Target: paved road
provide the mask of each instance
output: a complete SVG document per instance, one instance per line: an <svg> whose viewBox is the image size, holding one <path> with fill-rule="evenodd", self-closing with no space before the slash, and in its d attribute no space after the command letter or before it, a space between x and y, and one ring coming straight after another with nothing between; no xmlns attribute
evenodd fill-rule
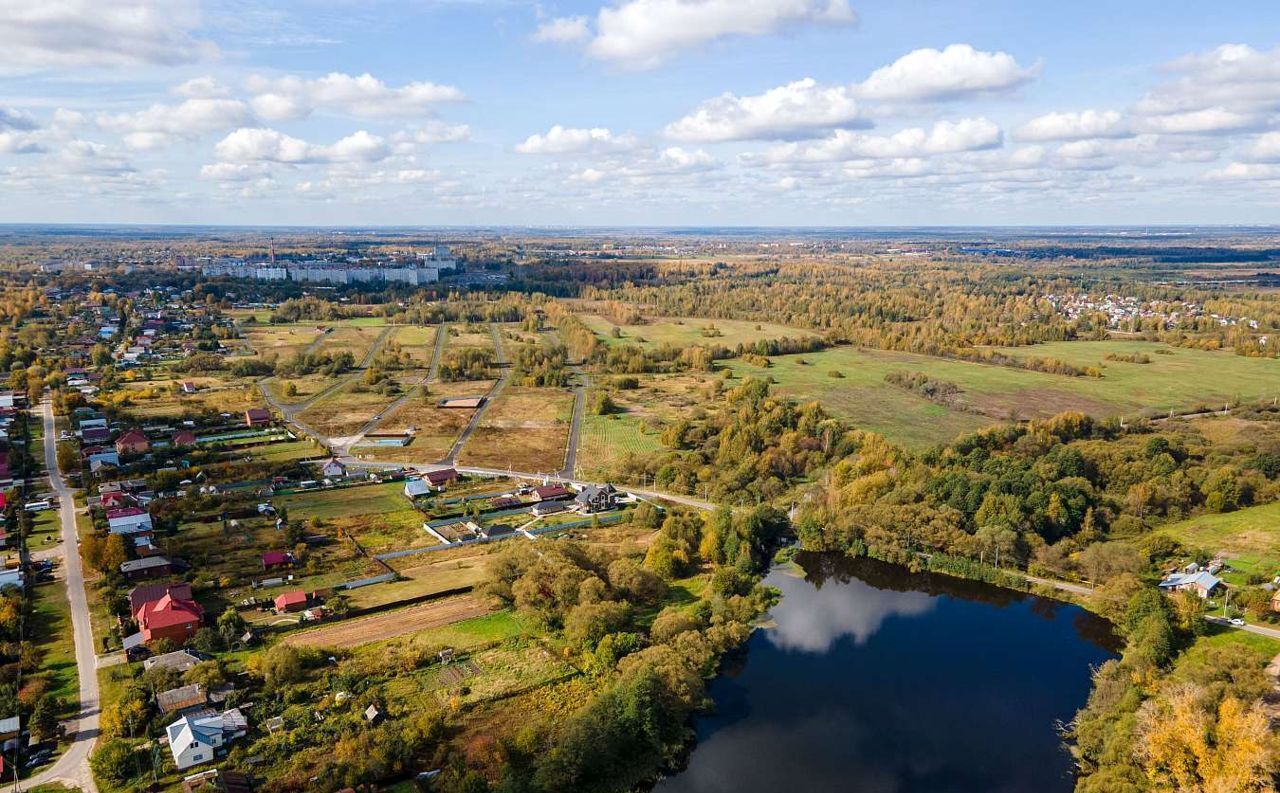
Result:
<svg viewBox="0 0 1280 793"><path fill-rule="evenodd" d="M500 373L498 379L491 388L482 404L472 415L467 425L459 435L447 455L441 462L451 466L456 460L465 445L478 426L483 416L506 385L511 375L511 366L506 357L500 333L496 325L491 325L490 329L495 343L495 349Z"/></svg>
<svg viewBox="0 0 1280 793"><path fill-rule="evenodd" d="M1088 596L1093 594L1094 590L1087 586L1050 579L1042 578L1021 574L1029 581L1033 583L1042 585L1084 596Z"/></svg>
<svg viewBox="0 0 1280 793"><path fill-rule="evenodd" d="M1246 624L1242 626L1237 626L1231 625L1229 621L1221 617L1206 615L1205 619L1210 622L1216 625L1233 628L1247 632L1280 640L1280 629L1251 624Z"/></svg>
<svg viewBox="0 0 1280 793"><path fill-rule="evenodd" d="M589 377L585 370L580 367L572 367L578 381L574 388L574 405L564 466L560 473L562 477L569 478L573 477L576 471L576 457L580 443L582 421L585 411L586 392L590 385Z"/></svg>
<svg viewBox="0 0 1280 793"><path fill-rule="evenodd" d="M75 733L70 748L51 766L22 783L26 789L54 781L95 793L97 789L88 765L89 756L99 733L99 692L96 671L96 655L90 620L81 562L78 551L77 534L73 494L58 470L56 456L56 430L51 405L47 400L40 405L43 418L45 464L52 490L59 498L65 578L71 614L80 692L80 705L78 715L67 723L67 731Z"/></svg>

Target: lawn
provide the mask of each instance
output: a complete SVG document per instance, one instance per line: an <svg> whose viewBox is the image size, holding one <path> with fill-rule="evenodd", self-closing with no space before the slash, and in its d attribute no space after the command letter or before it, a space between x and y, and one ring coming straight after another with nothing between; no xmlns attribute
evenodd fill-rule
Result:
<svg viewBox="0 0 1280 793"><path fill-rule="evenodd" d="M63 715L71 715L79 700L79 688L69 605L64 584L60 579L32 586L32 636L41 653L40 672L48 678L49 692L62 699L68 705Z"/></svg>
<svg viewBox="0 0 1280 793"><path fill-rule="evenodd" d="M1247 508L1227 513L1204 515L1164 526L1159 531L1192 548L1198 548L1213 554L1221 553L1231 566L1242 573L1241 579L1255 573L1270 577L1280 572L1280 501L1272 504Z"/></svg>
<svg viewBox="0 0 1280 793"><path fill-rule="evenodd" d="M738 375L771 376L777 391L803 401L816 399L835 414L911 448L919 449L943 442L996 421L1044 417L1068 410L1078 410L1098 416L1154 414L1237 398L1258 398L1280 389L1280 361L1240 357L1227 353L1183 349L1143 342L1066 342L1003 350L1017 356L1056 358L1080 365L1103 366L1103 378L1073 377L903 353L840 347L816 353L774 357L766 369L735 360L725 364ZM962 409L940 405L884 381L887 374L901 371L922 373L960 386ZM1102 360L1107 353L1148 352L1153 363L1135 364Z"/></svg>
<svg viewBox="0 0 1280 793"><path fill-rule="evenodd" d="M777 324L723 319L681 318L654 318L640 325L617 325L607 318L596 315L583 315L582 320L609 345L631 343L644 347L670 344L679 347L716 345L734 348L739 344L751 344L757 341L787 337L800 338L818 335L810 331ZM617 338L612 334L615 328L621 333Z"/></svg>
<svg viewBox="0 0 1280 793"><path fill-rule="evenodd" d="M564 464L573 405L573 394L563 389L519 387L513 386L504 390L484 414L476 430L462 450L459 463L473 466L547 472L558 471Z"/></svg>

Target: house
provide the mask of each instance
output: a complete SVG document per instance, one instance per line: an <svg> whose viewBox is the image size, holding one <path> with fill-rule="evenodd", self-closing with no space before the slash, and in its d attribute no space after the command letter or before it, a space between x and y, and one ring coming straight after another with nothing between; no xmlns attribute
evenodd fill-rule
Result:
<svg viewBox="0 0 1280 793"><path fill-rule="evenodd" d="M171 437L171 445L175 448L183 448L195 446L197 443L197 438L194 432L187 430L180 430Z"/></svg>
<svg viewBox="0 0 1280 793"><path fill-rule="evenodd" d="M119 467L120 463L120 458L119 453L116 449L108 447L89 447L82 450L82 455L92 469L96 463L98 466L107 465Z"/></svg>
<svg viewBox="0 0 1280 793"><path fill-rule="evenodd" d="M430 486L425 480L419 479L407 479L403 489L404 495L411 500L428 495L432 492Z"/></svg>
<svg viewBox="0 0 1280 793"><path fill-rule="evenodd" d="M563 501L543 501L535 504L530 511L536 517L541 517L553 514L564 512L569 509L569 505Z"/></svg>
<svg viewBox="0 0 1280 793"><path fill-rule="evenodd" d="M208 694L200 683L195 683L164 691L156 695L156 704L163 715L207 707Z"/></svg>
<svg viewBox="0 0 1280 793"><path fill-rule="evenodd" d="M151 517L147 511L137 507L120 507L107 510L106 515L110 533L128 535L153 531L153 525Z"/></svg>
<svg viewBox="0 0 1280 793"><path fill-rule="evenodd" d="M280 614L301 611L307 607L308 599L307 594L302 590L293 590L283 593L277 596L274 601L275 610Z"/></svg>
<svg viewBox="0 0 1280 793"><path fill-rule="evenodd" d="M1166 591L1193 591L1202 598L1208 598L1222 584L1221 580L1206 570L1202 570L1197 567L1193 570L1189 569L1182 572L1171 574L1159 583L1159 588Z"/></svg>
<svg viewBox="0 0 1280 793"><path fill-rule="evenodd" d="M501 509L507 509L520 507L523 503L518 497L508 495L504 495L490 499L488 503L491 508L496 510Z"/></svg>
<svg viewBox="0 0 1280 793"><path fill-rule="evenodd" d="M578 493L574 500L583 512L597 512L611 510L617 506L618 492L610 483L601 486L593 485L587 485Z"/></svg>
<svg viewBox="0 0 1280 793"><path fill-rule="evenodd" d="M265 426L271 424L271 415L268 409L262 408L252 408L245 411L245 421L247 426Z"/></svg>
<svg viewBox="0 0 1280 793"><path fill-rule="evenodd" d="M191 381L183 381L180 385L181 392L184 394L192 394L197 393L198 389Z"/></svg>
<svg viewBox="0 0 1280 793"><path fill-rule="evenodd" d="M332 478L336 478L345 477L347 472L346 466L335 457L332 457L322 465L321 469L323 477Z"/></svg>
<svg viewBox="0 0 1280 793"><path fill-rule="evenodd" d="M130 497L123 492L118 491L101 492L99 498L100 505L104 508L114 508L128 506L130 502Z"/></svg>
<svg viewBox="0 0 1280 793"><path fill-rule="evenodd" d="M216 756L223 753L226 744L247 733L247 721L238 709L234 708L222 713L189 714L182 717L165 728L176 767L181 770L214 760Z"/></svg>
<svg viewBox="0 0 1280 793"><path fill-rule="evenodd" d="M381 710L376 705L370 704L364 712L364 717L369 724L375 726L383 720L384 716Z"/></svg>
<svg viewBox="0 0 1280 793"><path fill-rule="evenodd" d="M140 429L132 428L122 433L116 440L115 447L118 453L122 455L137 455L144 454L149 450L150 446L146 436Z"/></svg>
<svg viewBox="0 0 1280 793"><path fill-rule="evenodd" d="M261 554L261 560L264 571L279 567L286 567L292 565L294 561L292 554L287 552L277 551L272 551Z"/></svg>
<svg viewBox="0 0 1280 793"><path fill-rule="evenodd" d="M179 674L183 673L201 663L203 659L190 650L183 649L150 657L143 662L145 671L157 667L171 669Z"/></svg>
<svg viewBox="0 0 1280 793"><path fill-rule="evenodd" d="M95 445L99 445L104 444L110 441L111 435L110 430L104 427L92 427L81 431L81 439L84 444Z"/></svg>
<svg viewBox="0 0 1280 793"><path fill-rule="evenodd" d="M536 501L550 501L568 498L574 494L562 484L549 484L534 489L533 494Z"/></svg>
<svg viewBox="0 0 1280 793"><path fill-rule="evenodd" d="M130 594L131 605L143 642L149 642L166 637L180 643L193 636L202 624L204 612L201 606L192 598L190 584L172 584L135 588Z"/></svg>
<svg viewBox="0 0 1280 793"><path fill-rule="evenodd" d="M460 478L458 472L453 468L447 468L425 472L422 478L430 485L438 490L442 490L448 485L456 481Z"/></svg>
<svg viewBox="0 0 1280 793"><path fill-rule="evenodd" d="M173 569L173 562L165 556L150 556L143 558L125 561L120 566L120 570L126 579L135 581L169 575Z"/></svg>

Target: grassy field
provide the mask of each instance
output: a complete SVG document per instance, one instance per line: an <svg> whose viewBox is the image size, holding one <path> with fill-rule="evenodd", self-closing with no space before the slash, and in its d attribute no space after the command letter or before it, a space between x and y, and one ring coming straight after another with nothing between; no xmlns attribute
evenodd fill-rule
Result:
<svg viewBox="0 0 1280 793"><path fill-rule="evenodd" d="M1163 526L1159 531L1192 548L1198 548L1213 554L1221 553L1244 578L1253 573L1271 577L1280 572L1280 502L1248 508L1228 513L1206 515Z"/></svg>
<svg viewBox="0 0 1280 793"><path fill-rule="evenodd" d="M450 325L448 331L449 337L446 343L447 348L463 348L468 347L490 349L494 349L494 341L492 333L488 325L478 325L468 326Z"/></svg>
<svg viewBox="0 0 1280 793"><path fill-rule="evenodd" d="M359 363L382 332L384 328L377 326L362 326L342 325L336 326L325 335L323 340L316 349L317 352L327 353L335 355L344 352L350 352Z"/></svg>
<svg viewBox="0 0 1280 793"><path fill-rule="evenodd" d="M940 443L998 420L1045 417L1066 410L1079 410L1098 416L1135 415L1144 410L1155 414L1207 404L1218 405L1226 399L1263 397L1280 389L1280 361L1245 358L1228 353L1180 349L1146 342L1065 342L1004 351L1014 355L1058 358L1079 365L1103 366L1103 378L1073 377L909 354L842 347L811 354L775 357L767 369L732 360L726 365L737 374L773 377L777 391L803 401L817 399L835 414L916 450ZM939 405L884 381L885 375L897 371L918 372L959 385L965 410ZM1152 364L1138 364L1104 361L1106 353L1149 352Z"/></svg>
<svg viewBox="0 0 1280 793"><path fill-rule="evenodd" d="M66 594L65 585L61 580L33 585L31 634L41 653L40 672L47 677L50 692L68 704L67 715L74 709L79 699L78 681L69 605Z"/></svg>
<svg viewBox="0 0 1280 793"><path fill-rule="evenodd" d="M274 398L285 404L295 404L300 403L320 392L334 383L337 378L331 375L321 374L310 374L291 378L273 377L264 382ZM293 385L295 392L291 397L285 392L289 384Z"/></svg>
<svg viewBox="0 0 1280 793"><path fill-rule="evenodd" d="M352 384L336 390L298 414L298 418L324 435L335 437L354 434L397 398L372 391L355 391Z"/></svg>
<svg viewBox="0 0 1280 793"><path fill-rule="evenodd" d="M465 465L531 471L556 471L563 467L573 406L573 394L563 389L512 387L506 389L488 409L460 454L459 462Z"/></svg>
<svg viewBox="0 0 1280 793"><path fill-rule="evenodd" d="M474 412L470 410L437 408L436 404L441 398L485 395L492 385L492 380L460 383L431 383L427 394L414 396L390 413L377 432L387 433L413 432L414 436L410 444L404 447L385 447L361 446L354 450L361 456L388 462L426 462L439 460L446 455Z"/></svg>
<svg viewBox="0 0 1280 793"><path fill-rule="evenodd" d="M440 628L486 615L492 609L488 603L471 595L461 595L384 612L365 617L359 617L292 634L285 639L286 643L299 646L348 648L368 643L386 640L435 628Z"/></svg>
<svg viewBox="0 0 1280 793"><path fill-rule="evenodd" d="M371 553L408 546L421 540L425 534L420 527L424 519L404 495L402 482L298 493L274 499L273 504L287 508L290 520L320 521L325 527L326 534L339 529L352 534Z"/></svg>
<svg viewBox="0 0 1280 793"><path fill-rule="evenodd" d="M244 327L241 332L248 344L258 355L266 357L276 356L284 359L303 351L323 335L316 322L305 322L282 325L253 325Z"/></svg>
<svg viewBox="0 0 1280 793"><path fill-rule="evenodd" d="M655 346L666 343L681 347L701 345L720 345L733 348L740 343L749 344L762 339L799 338L817 335L810 331L769 323L721 319L687 318L655 318L640 325L617 325L607 318L596 315L584 315L581 319L608 344L632 343L642 346ZM612 336L615 328L621 333L619 337Z"/></svg>
<svg viewBox="0 0 1280 793"><path fill-rule="evenodd" d="M266 406L266 401L256 385L249 380L229 378L222 387L212 388L188 395L160 392L139 387L137 396L125 409L128 415L141 419L151 418L160 419L176 418L188 414L197 415L206 412L240 414L250 408ZM147 397L148 392L155 396Z"/></svg>
<svg viewBox="0 0 1280 793"><path fill-rule="evenodd" d="M605 416L591 415L584 417L578 454L576 475L587 477L603 476L628 454L640 455L664 449L656 432L645 425L641 419L633 415L616 414Z"/></svg>
<svg viewBox="0 0 1280 793"><path fill-rule="evenodd" d="M409 354L416 364L424 367L429 366L434 352L434 346L438 328L434 326L402 326L396 329L390 341L401 346L404 351Z"/></svg>

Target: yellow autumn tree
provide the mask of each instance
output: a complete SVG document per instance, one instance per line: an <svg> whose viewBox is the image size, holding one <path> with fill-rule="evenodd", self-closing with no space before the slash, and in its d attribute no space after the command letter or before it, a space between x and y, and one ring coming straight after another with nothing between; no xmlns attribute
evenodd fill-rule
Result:
<svg viewBox="0 0 1280 793"><path fill-rule="evenodd" d="M1269 720L1260 702L1247 703L1235 697L1227 696L1215 707L1202 687L1186 684L1171 687L1147 702L1139 713L1138 756L1148 777L1161 788L1184 793L1267 793L1275 790L1271 780L1277 768L1277 743L1269 728Z"/></svg>

